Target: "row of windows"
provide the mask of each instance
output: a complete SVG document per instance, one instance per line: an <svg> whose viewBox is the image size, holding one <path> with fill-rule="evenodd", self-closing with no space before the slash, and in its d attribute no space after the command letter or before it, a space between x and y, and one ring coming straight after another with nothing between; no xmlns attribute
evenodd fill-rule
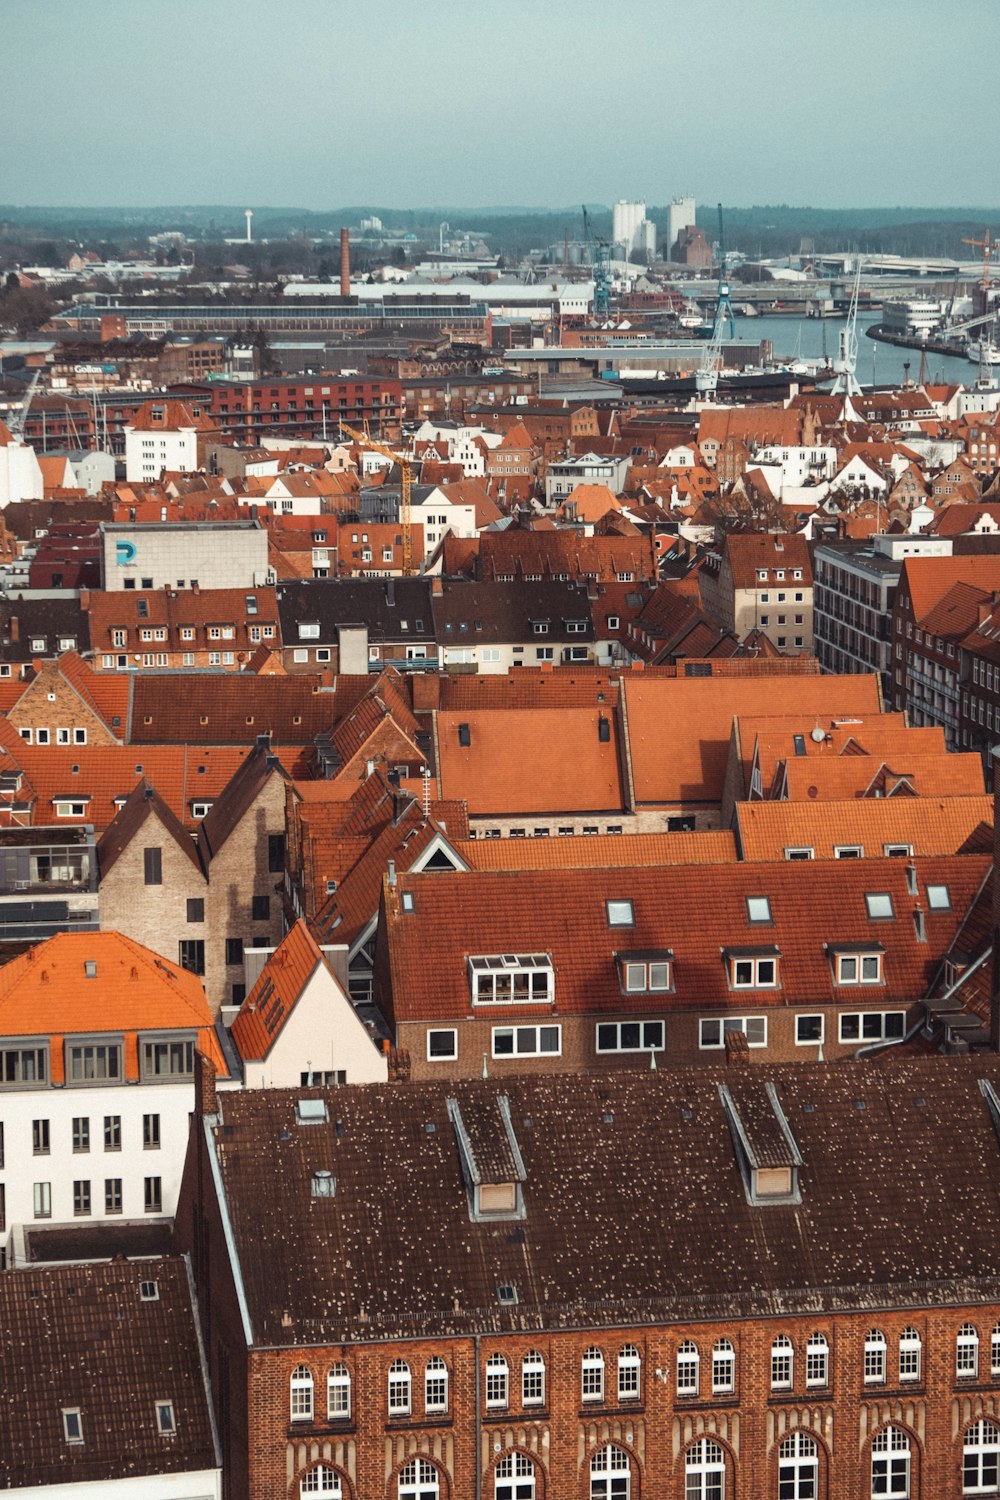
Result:
<svg viewBox="0 0 1000 1500"><path fill-rule="evenodd" d="M595 1047L598 1054L662 1051L665 1045L665 1021L657 1020L638 1022L600 1022L595 1028ZM561 1024L492 1028L492 1057L562 1055ZM839 1041L843 1044L902 1039L905 1034L905 1011L840 1012L838 1019ZM699 1020L699 1049L710 1050L724 1049L727 1034L745 1032L750 1047L765 1048L768 1044L768 1016L738 1016ZM458 1028L428 1029L426 1041L427 1061L455 1061L458 1056ZM795 1016L795 1040L797 1045L818 1045L825 1040L825 1016L821 1013Z"/></svg>
<svg viewBox="0 0 1000 1500"><path fill-rule="evenodd" d="M89 1117L73 1117L71 1125L71 1143L73 1153L88 1153L91 1148L91 1123ZM122 1147L121 1115L105 1115L103 1119L103 1147L105 1151L120 1151ZM49 1155L51 1148L50 1119L34 1119L32 1123L32 1149L34 1155ZM159 1149L161 1142L160 1117L158 1113L143 1114L142 1136L144 1149ZM0 1165L3 1165L3 1123L0 1121Z"/></svg>
<svg viewBox="0 0 1000 1500"><path fill-rule="evenodd" d="M890 1425L875 1433L870 1447L870 1497L911 1500L913 1444L907 1431ZM817 1440L807 1432L791 1432L778 1445L777 1500L815 1500L820 1492L820 1449ZM966 1430L963 1440L962 1493L968 1495L996 1494L1000 1480L1000 1427L982 1418ZM727 1453L714 1438L701 1437L684 1452L685 1500L727 1500ZM589 1500L631 1500L633 1493L633 1464L627 1451L607 1443L591 1455L589 1463ZM494 1464L491 1490L494 1500L533 1500L540 1491L537 1462L520 1451L503 1455ZM429 1459L413 1458L398 1473L395 1491L397 1500L438 1500L445 1491L440 1470ZM347 1481L332 1466L322 1463L308 1470L300 1480L299 1493L302 1498L318 1495L347 1500Z"/></svg>
<svg viewBox="0 0 1000 1500"><path fill-rule="evenodd" d="M70 1084L104 1083L120 1083L124 1081L123 1062L123 1042L119 1039L79 1043L67 1041L64 1045L65 1079ZM147 1081L169 1078L182 1079L193 1077L195 1042L193 1038L144 1040L139 1047L140 1077ZM18 1085L25 1086L45 1084L50 1078L50 1055L48 1043L0 1047L0 1085Z"/></svg>
<svg viewBox="0 0 1000 1500"><path fill-rule="evenodd" d="M50 1182L35 1182L33 1186L33 1215L35 1220L47 1220L52 1218L52 1186ZM93 1211L92 1184L90 1180L77 1180L73 1182L73 1214L76 1218L89 1216ZM123 1184L120 1178L104 1179L104 1210L106 1214L119 1214L123 1212ZM146 1177L144 1181L143 1212L158 1214L162 1212L162 1179L158 1177Z"/></svg>
<svg viewBox="0 0 1000 1500"><path fill-rule="evenodd" d="M49 727L36 727L34 728L20 728L19 735L28 744L34 743L41 746L53 743L64 746L87 744L87 729L83 727L57 727L54 732Z"/></svg>

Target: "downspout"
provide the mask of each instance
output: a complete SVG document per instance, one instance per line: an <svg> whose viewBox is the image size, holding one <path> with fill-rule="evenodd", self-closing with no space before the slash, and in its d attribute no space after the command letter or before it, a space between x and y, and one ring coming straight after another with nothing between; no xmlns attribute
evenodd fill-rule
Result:
<svg viewBox="0 0 1000 1500"><path fill-rule="evenodd" d="M474 1336L475 1389L475 1500L482 1500L482 1474L481 1409L480 1368L480 1347L481 1335L477 1332Z"/></svg>

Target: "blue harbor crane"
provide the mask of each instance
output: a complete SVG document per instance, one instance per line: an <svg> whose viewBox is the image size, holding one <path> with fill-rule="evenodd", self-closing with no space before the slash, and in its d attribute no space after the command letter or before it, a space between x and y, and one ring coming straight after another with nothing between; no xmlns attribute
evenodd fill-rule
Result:
<svg viewBox="0 0 1000 1500"><path fill-rule="evenodd" d="M713 342L718 338L724 325L728 322L729 337L735 341L736 335L735 319L730 299L730 287L726 274L726 260L722 203L718 203L719 232L719 277L717 288L716 304L712 329L712 338Z"/></svg>
<svg viewBox="0 0 1000 1500"><path fill-rule="evenodd" d="M596 235L586 205L583 206L584 237L594 271L594 319L599 323L607 321L610 316L610 245L606 238Z"/></svg>

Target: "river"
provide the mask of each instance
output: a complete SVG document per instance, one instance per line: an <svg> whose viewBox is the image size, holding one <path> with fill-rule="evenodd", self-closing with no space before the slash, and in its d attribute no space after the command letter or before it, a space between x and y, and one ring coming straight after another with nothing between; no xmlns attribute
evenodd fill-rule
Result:
<svg viewBox="0 0 1000 1500"><path fill-rule="evenodd" d="M804 359L821 359L826 352L832 359L837 355L840 330L846 325L842 318L818 319L778 316L747 317L736 314L737 337L750 343L769 338L772 344L776 361L800 356ZM877 314L869 310L859 319L857 377L862 387L875 384L900 386L905 378L904 362L909 362L909 378L913 383L919 378L921 351L874 341L865 335L864 328L877 321ZM927 382L971 385L978 376L978 367L970 361L928 352L926 358Z"/></svg>

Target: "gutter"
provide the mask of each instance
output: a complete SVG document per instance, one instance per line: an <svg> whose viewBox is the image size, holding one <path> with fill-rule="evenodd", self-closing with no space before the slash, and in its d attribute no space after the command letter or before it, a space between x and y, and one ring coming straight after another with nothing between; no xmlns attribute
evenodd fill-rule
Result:
<svg viewBox="0 0 1000 1500"><path fill-rule="evenodd" d="M246 1294L223 1182L215 1147L213 1117L205 1116L202 1122L205 1134L214 1187L237 1296L245 1341L248 1349L253 1346L253 1336Z"/></svg>
<svg viewBox="0 0 1000 1500"><path fill-rule="evenodd" d="M871 1043L858 1049L852 1053L852 1060L874 1055L891 1048L900 1046L911 1041L928 1023L924 1017L901 1038ZM992 955L992 945L985 949L975 961L940 998L945 1000L950 999L969 977L977 971Z"/></svg>

